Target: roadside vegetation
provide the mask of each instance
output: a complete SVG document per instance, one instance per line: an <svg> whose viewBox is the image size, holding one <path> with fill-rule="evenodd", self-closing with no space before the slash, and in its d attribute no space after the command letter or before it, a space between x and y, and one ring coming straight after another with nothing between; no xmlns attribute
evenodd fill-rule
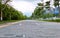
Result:
<svg viewBox="0 0 60 38"><path fill-rule="evenodd" d="M55 7L54 9L52 5L52 7L49 6L51 6L50 1L45 2L45 5L43 1L42 0L42 4L41 2L36 4L39 6L36 7L31 17L33 19L42 20L54 22L60 22L60 18L59 20L60 16L60 12L59 0L54 0L54 5L53 3L54 7ZM55 13L55 8L59 8L58 9L58 11L59 13ZM52 9L52 10L51 11L51 9ZM53 11L53 12L52 13L52 11ZM57 18L58 18L58 19L57 20Z"/></svg>
<svg viewBox="0 0 60 38"><path fill-rule="evenodd" d="M22 21L20 20L3 20L5 21L0 21L0 24L4 24L13 22Z"/></svg>
<svg viewBox="0 0 60 38"><path fill-rule="evenodd" d="M60 19L57 19L53 20L41 20L43 21L54 22L60 22Z"/></svg>
<svg viewBox="0 0 60 38"><path fill-rule="evenodd" d="M9 3L13 0L0 0L0 24L3 23L8 22L12 22L20 20L24 20L28 17L25 15L24 16L22 12L15 9L10 5L7 3Z"/></svg>

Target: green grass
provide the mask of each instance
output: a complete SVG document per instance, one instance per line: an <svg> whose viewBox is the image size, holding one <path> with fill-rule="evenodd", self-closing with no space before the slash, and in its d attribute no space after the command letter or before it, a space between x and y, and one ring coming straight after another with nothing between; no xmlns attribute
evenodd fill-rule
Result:
<svg viewBox="0 0 60 38"><path fill-rule="evenodd" d="M19 20L7 20L5 21L0 21L0 24L8 23L12 22L21 21Z"/></svg>
<svg viewBox="0 0 60 38"><path fill-rule="evenodd" d="M43 21L54 22L60 22L60 19L55 19L57 20L43 20Z"/></svg>

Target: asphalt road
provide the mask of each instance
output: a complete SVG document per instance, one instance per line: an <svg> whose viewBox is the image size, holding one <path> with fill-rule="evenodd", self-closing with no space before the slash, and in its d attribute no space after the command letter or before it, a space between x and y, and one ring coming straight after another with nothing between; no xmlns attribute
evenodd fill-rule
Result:
<svg viewBox="0 0 60 38"><path fill-rule="evenodd" d="M0 28L0 38L60 38L60 23L47 22L40 22L42 21L38 22L40 21L30 20L27 20L23 21L13 25L2 28Z"/></svg>

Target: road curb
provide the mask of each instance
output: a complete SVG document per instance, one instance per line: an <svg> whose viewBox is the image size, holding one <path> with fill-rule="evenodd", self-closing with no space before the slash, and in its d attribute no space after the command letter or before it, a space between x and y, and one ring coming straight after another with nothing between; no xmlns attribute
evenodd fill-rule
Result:
<svg viewBox="0 0 60 38"><path fill-rule="evenodd" d="M0 25L0 29L1 28L13 25L14 24L21 22L22 21L16 21L18 22L13 22L4 24Z"/></svg>

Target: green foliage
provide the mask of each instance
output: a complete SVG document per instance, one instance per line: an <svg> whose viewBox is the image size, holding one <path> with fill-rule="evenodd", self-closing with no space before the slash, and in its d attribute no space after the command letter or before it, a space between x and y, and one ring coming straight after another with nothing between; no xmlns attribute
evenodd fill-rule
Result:
<svg viewBox="0 0 60 38"><path fill-rule="evenodd" d="M54 0L54 4L55 8L57 6L59 6L59 0Z"/></svg>
<svg viewBox="0 0 60 38"><path fill-rule="evenodd" d="M0 24L10 23L11 22L16 22L21 20L2 20L4 21L0 21Z"/></svg>
<svg viewBox="0 0 60 38"><path fill-rule="evenodd" d="M42 18L43 17L43 13L46 11L43 9L43 3L38 3L38 5L35 9L34 12L31 17L34 18Z"/></svg>
<svg viewBox="0 0 60 38"><path fill-rule="evenodd" d="M60 22L60 19L55 19L57 20L53 20L56 22Z"/></svg>
<svg viewBox="0 0 60 38"><path fill-rule="evenodd" d="M21 11L18 11L16 10L12 7L8 5L7 4L4 10L2 11L3 13L3 20L21 20L26 19L24 15L23 15ZM2 4L2 7L4 7L5 5L6 4Z"/></svg>
<svg viewBox="0 0 60 38"><path fill-rule="evenodd" d="M57 5L59 9L59 13L58 17L60 17L60 2L59 4L60 0L54 0L54 6L57 7Z"/></svg>
<svg viewBox="0 0 60 38"><path fill-rule="evenodd" d="M53 17L54 14L50 13L45 13L44 15L43 13L43 18L49 18Z"/></svg>
<svg viewBox="0 0 60 38"><path fill-rule="evenodd" d="M53 20L43 20L43 21L54 22L60 22L60 19L57 19Z"/></svg>
<svg viewBox="0 0 60 38"><path fill-rule="evenodd" d="M11 1L12 0L0 0L0 17L4 18L2 19L5 20L22 20L27 18L27 17L23 15L21 11L18 11L9 5L7 3ZM3 2L2 3L2 1L3 1ZM1 19L2 18L0 18L0 19Z"/></svg>
<svg viewBox="0 0 60 38"><path fill-rule="evenodd" d="M43 6L43 3L39 3L36 5L40 6Z"/></svg>
<svg viewBox="0 0 60 38"><path fill-rule="evenodd" d="M46 6L47 9L51 8L50 7L50 1L47 1L45 6Z"/></svg>
<svg viewBox="0 0 60 38"><path fill-rule="evenodd" d="M46 10L47 8L49 11L50 7L50 1L47 1L45 7L46 9L44 9L44 7L43 3L38 3L38 5L35 9L34 12L31 17L35 19L35 18L39 19L37 18L50 18L54 16L55 15L51 13L47 13L45 12Z"/></svg>

